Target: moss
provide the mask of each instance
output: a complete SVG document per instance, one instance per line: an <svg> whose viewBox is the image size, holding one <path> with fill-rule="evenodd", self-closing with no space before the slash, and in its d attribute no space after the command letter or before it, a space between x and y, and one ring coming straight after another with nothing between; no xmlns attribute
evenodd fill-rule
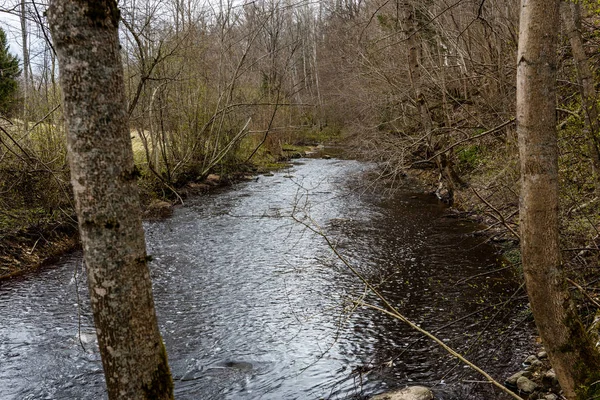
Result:
<svg viewBox="0 0 600 400"><path fill-rule="evenodd" d="M508 246L502 253L501 257L501 261L503 265L511 265L519 269L519 271L522 271L521 266L522 265L521 254L520 248L511 246Z"/></svg>
<svg viewBox="0 0 600 400"><path fill-rule="evenodd" d="M585 376L585 380L577 391L577 398L582 399L589 400L600 399L600 370L592 369L587 366L581 365L584 363L579 363L575 368L581 376Z"/></svg>
<svg viewBox="0 0 600 400"><path fill-rule="evenodd" d="M476 168L481 162L481 148L477 145L473 145L464 148L458 151L457 156L459 163L459 169L462 171L470 171Z"/></svg>
<svg viewBox="0 0 600 400"><path fill-rule="evenodd" d="M168 363L166 350L164 344L161 339L160 344L159 361L155 371L152 375L150 383L144 385L143 388L146 399L174 399L173 390L173 382Z"/></svg>
<svg viewBox="0 0 600 400"><path fill-rule="evenodd" d="M577 399L585 400L600 399L600 355L583 326L575 309L570 307L564 322L570 334L570 342L560 347L558 351L564 353L574 353L577 361L573 369L574 381L580 385L576 390L577 394Z"/></svg>

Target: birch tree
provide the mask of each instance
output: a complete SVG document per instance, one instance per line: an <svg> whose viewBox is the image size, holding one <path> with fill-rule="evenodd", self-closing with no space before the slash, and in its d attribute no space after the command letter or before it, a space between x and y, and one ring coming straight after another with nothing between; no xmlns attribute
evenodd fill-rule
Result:
<svg viewBox="0 0 600 400"><path fill-rule="evenodd" d="M55 48L58 54L63 101L68 134L67 144L80 231L88 273L88 284L100 350L110 399L173 399L173 387L165 349L157 325L144 240L136 179L138 173L134 166L128 123L118 32L119 11L115 0L52 0L47 13Z"/></svg>
<svg viewBox="0 0 600 400"><path fill-rule="evenodd" d="M538 330L565 395L567 399L584 399L597 398L600 393L598 382L600 375L600 357L582 324L571 300L562 269L559 244L558 202L559 198L558 173L558 153L555 110L556 106L555 79L557 60L557 38L556 28L559 24L559 1L522 0L517 71L517 116L522 187L520 208L521 230L521 245L524 273L531 306Z"/></svg>

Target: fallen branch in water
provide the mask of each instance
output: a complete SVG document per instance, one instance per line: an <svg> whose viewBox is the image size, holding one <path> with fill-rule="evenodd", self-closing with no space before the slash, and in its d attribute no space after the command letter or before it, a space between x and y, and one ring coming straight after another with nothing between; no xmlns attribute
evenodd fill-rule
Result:
<svg viewBox="0 0 600 400"><path fill-rule="evenodd" d="M296 222L301 224L314 233L323 238L336 257L378 298L383 302L385 308L361 302L361 304L376 310L397 319L434 341L447 352L483 376L490 383L517 400L524 400L519 396L510 390L496 380L483 370L447 345L440 339L428 331L422 328L407 318L402 314L354 267L349 263L343 255L339 253L335 246L328 236L323 232L319 226L313 219L306 215L304 219L300 219L296 214L296 208L295 206L290 217ZM311 222L307 224L306 220Z"/></svg>

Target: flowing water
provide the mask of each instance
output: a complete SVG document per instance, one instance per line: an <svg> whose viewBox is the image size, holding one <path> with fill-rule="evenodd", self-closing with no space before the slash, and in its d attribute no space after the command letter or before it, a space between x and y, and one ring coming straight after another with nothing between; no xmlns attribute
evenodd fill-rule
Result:
<svg viewBox="0 0 600 400"><path fill-rule="evenodd" d="M518 322L528 318L522 307L524 302L509 269L490 273L500 267L495 250L473 233L477 226L455 217L433 197L410 188L391 195L367 189L365 174L373 166L355 161L312 159L297 163L287 170L211 194L191 199L168 220L145 223L158 318L166 344L178 399L345 399L364 398L387 389L416 383L436 386L440 398L503 398L486 384L471 383L481 379L447 356L438 346L370 306L382 306L342 261L346 262L376 286L406 316L465 353L501 379L522 357L519 349L530 341L530 328ZM81 255L75 252L56 265L34 274L0 282L0 399L106 399L101 365L88 301Z"/></svg>

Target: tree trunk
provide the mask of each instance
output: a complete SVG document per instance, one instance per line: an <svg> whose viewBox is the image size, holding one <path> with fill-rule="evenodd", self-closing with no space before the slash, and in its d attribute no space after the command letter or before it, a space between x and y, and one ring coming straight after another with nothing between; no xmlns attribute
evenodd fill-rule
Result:
<svg viewBox="0 0 600 400"><path fill-rule="evenodd" d="M431 117L427 105L426 100L422 92L423 84L422 80L420 60L421 56L421 45L418 30L418 26L413 5L406 1L401 4L403 15L403 23L405 27L405 39L408 50L408 63L409 75L413 92L413 96L420 113L423 132L427 138L428 147L432 148L432 140L431 133L433 129Z"/></svg>
<svg viewBox="0 0 600 400"><path fill-rule="evenodd" d="M433 120L423 91L424 87L423 77L421 72L422 44L419 32L419 25L416 19L416 13L415 6L408 1L405 0L401 5L397 5L397 9L402 9L402 18L405 29L405 39L408 50L408 64L409 76L413 93L414 101L419 111L423 133L426 138L427 148L427 155L434 153L436 146L440 143L435 143L433 135ZM440 174L439 186L435 193L439 199L450 205L453 205L455 191L457 186L462 185L462 182L453 168L451 156L453 155L441 154L434 158Z"/></svg>
<svg viewBox="0 0 600 400"><path fill-rule="evenodd" d="M22 40L23 72L23 85L22 89L23 91L23 117L24 131L27 132L29 128L29 82L30 78L29 75L30 69L28 41L28 35L26 13L26 7L25 0L21 0L20 7L21 14L20 17Z"/></svg>
<svg viewBox="0 0 600 400"><path fill-rule="evenodd" d="M110 399L173 399L173 387L165 349L159 332L155 313L144 239L136 180L138 173L134 165L128 122L118 32L119 11L115 0L52 0L47 14L60 66L60 77L68 135L67 142L80 231L88 273L88 283L96 328Z"/></svg>
<svg viewBox="0 0 600 400"><path fill-rule="evenodd" d="M588 137L588 147L592 164L596 194L600 194L600 146L599 142L600 124L598 120L598 112L596 91L594 86L594 82L587 55L586 55L580 28L580 4L561 2L561 13L563 22L568 35L577 72L579 86L579 90L582 101L582 107L584 111L586 133Z"/></svg>
<svg viewBox="0 0 600 400"><path fill-rule="evenodd" d="M522 188L520 209L523 268L532 310L538 330L565 395L569 399L586 399L600 392L600 385L590 385L599 379L600 357L585 331L571 300L563 274L560 257L558 222L558 152L555 115L556 103L555 85L557 33L556 28L559 23L559 0L522 0L517 75L517 114Z"/></svg>

